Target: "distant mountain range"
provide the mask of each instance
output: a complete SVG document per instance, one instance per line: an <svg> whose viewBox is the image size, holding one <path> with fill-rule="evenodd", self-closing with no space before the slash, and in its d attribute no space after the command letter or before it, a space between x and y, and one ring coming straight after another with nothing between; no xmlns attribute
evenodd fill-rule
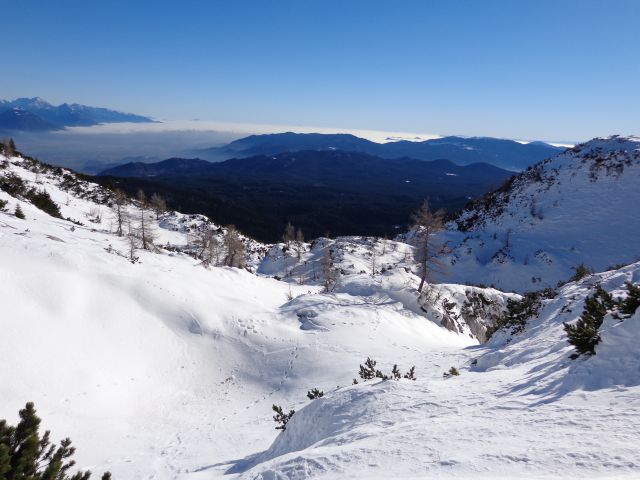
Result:
<svg viewBox="0 0 640 480"><path fill-rule="evenodd" d="M136 123L153 122L152 118L107 109L77 104L69 104L65 103L57 106L51 104L39 97L32 98L20 98L10 101L0 99L0 130L35 131L51 131L73 126L89 126L104 123L134 122Z"/></svg>
<svg viewBox="0 0 640 480"><path fill-rule="evenodd" d="M102 183L114 183L134 194L139 187L148 192L158 192L187 212L202 212L214 216L223 224L234 223L247 233L267 242L278 240L288 219L313 236L324 235L328 231L334 234L392 235L407 224L411 212L417 208L425 197L429 197L436 208L442 207L452 211L462 207L468 200L502 184L513 173L488 164L457 165L447 160L426 161L408 158L386 159L359 152L313 150L256 156L213 163L198 159L174 158L151 164L134 162L106 170L102 174Z"/></svg>
<svg viewBox="0 0 640 480"><path fill-rule="evenodd" d="M320 134L316 133L304 134L287 132L274 134L252 135L232 142L224 146L204 149L194 152L198 157L214 161L263 155L273 155L281 153L308 150L340 150L364 153L382 158L391 158L408 157L423 160L447 159L459 165L465 165L481 162L487 163L513 171L519 171L539 161L556 155L565 149L542 142L533 142L525 144L510 140L485 137L467 137L451 136L419 142L405 141L388 142L383 144L374 142L348 134Z"/></svg>
<svg viewBox="0 0 640 480"><path fill-rule="evenodd" d="M18 107L13 107L0 113L0 129L8 130L29 131L49 131L62 129L63 127L50 123L39 116L26 110L24 110Z"/></svg>

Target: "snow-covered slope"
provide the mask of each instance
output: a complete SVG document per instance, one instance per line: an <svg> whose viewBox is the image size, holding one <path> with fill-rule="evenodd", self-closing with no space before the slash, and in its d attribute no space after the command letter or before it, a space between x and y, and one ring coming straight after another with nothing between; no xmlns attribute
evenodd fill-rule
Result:
<svg viewBox="0 0 640 480"><path fill-rule="evenodd" d="M562 154L539 163L516 177L510 184L478 201L462 213L441 237L452 252L448 255L449 275L441 279L449 282L493 285L502 290L523 292L554 286L560 281L566 281L573 275L575 267L582 264L595 271L601 271L615 265L635 261L640 258L640 217L637 206L640 202L640 137L613 137L596 139L568 150Z"/></svg>
<svg viewBox="0 0 640 480"><path fill-rule="evenodd" d="M506 294L495 289L451 284L431 284L419 295L417 291L420 279L414 274L413 247L403 242L371 237L344 236L335 239L319 238L309 244L293 242L288 248L283 244L273 245L260 263L258 269L259 274L268 275L292 283L327 286L324 261L330 261L330 268L335 271L335 283L329 286L331 291L363 296L379 295L402 304L403 308L423 316L452 331L485 342L487 329L491 328L504 310L507 299L519 297L512 294Z"/></svg>
<svg viewBox="0 0 640 480"><path fill-rule="evenodd" d="M205 268L186 252L189 232L203 224L203 219L172 213L162 216L157 227L158 252L137 250L138 262L129 262L126 240L114 234L114 212L108 205L110 192L83 181L68 171L42 168L37 164L17 157L3 163L0 175L17 175L30 187L47 191L67 220L49 216L26 200L0 191L0 199L7 202L0 216L0 294L1 316L0 355L4 368L0 370L0 417L12 421L24 402L34 401L54 437L70 436L77 443L79 464L97 470L110 469L116 478L174 478L188 475L213 464L224 463L267 447L277 433L270 416L273 402L296 408L306 403L306 391L316 386L326 391L349 384L367 355L375 356L386 371L394 362L407 369L433 350L437 356L478 342L442 328L417 308L409 309L379 288L321 294L321 286L290 284L234 268ZM225 470L224 464L202 474L205 478ZM19 203L26 217L23 221L12 214ZM128 205L134 215L137 206Z"/></svg>
<svg viewBox="0 0 640 480"><path fill-rule="evenodd" d="M410 246L397 242L357 238L321 239L283 257L282 246L264 246L245 238L251 271L223 267L205 268L193 255L188 239L198 228L214 228L205 217L168 212L155 221L158 250L137 250L138 262L129 261L126 240L115 235L111 193L64 170L42 168L39 164L16 157L6 160L0 156L0 175L17 175L28 187L46 191L59 206L62 218L51 217L26 199L0 190L4 207L0 213L0 364L0 417L13 422L23 403L33 400L54 440L69 435L77 446L78 466L96 471L111 470L116 478L194 479L227 478L268 479L341 478L471 478L639 476L638 439L638 352L631 347L637 335L638 314L618 325L608 319L596 357L571 361L560 323L578 318L582 301L596 277L565 286L556 300L548 301L519 337L500 333L481 348L475 336L501 312L508 296L496 290L450 284L431 286L420 298L414 290L418 280L409 270ZM404 371L415 364L418 379L350 384L368 355L387 374L395 363ZM333 292L325 293L322 276L312 277L329 245L340 279ZM604 274L603 286L618 291L624 280L639 281L640 264ZM285 432L278 434L271 419L273 403L297 410ZM316 386L326 395L310 402L305 393ZM442 374L454 365L462 375L443 380ZM589 383L587 373L594 368L600 381ZM13 215L18 203L26 216L24 220ZM135 216L138 205L126 206Z"/></svg>
<svg viewBox="0 0 640 480"><path fill-rule="evenodd" d="M432 360L426 356L421 367L423 374L417 381L375 381L340 389L312 402L293 416L286 429L267 450L237 462L230 471L241 472L245 479L291 478L637 478L640 471L640 452L637 448L640 400L640 355L637 344L640 333L640 311L621 321L607 315L595 356L569 360L573 349L566 340L562 322L572 323L580 316L585 297L599 285L617 297L625 297L624 282L640 283L640 262L621 269L591 276L578 283L571 283L558 290L556 298L543 301L537 316L529 320L523 332L517 335L501 330L488 344L463 351L458 357L447 357L461 371L461 375L442 378L443 362L428 365Z"/></svg>

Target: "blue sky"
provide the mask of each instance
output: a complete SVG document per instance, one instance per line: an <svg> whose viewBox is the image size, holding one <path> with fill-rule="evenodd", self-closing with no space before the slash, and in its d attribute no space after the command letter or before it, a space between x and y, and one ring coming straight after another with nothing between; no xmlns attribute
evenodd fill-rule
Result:
<svg viewBox="0 0 640 480"><path fill-rule="evenodd" d="M0 98L37 95L56 103L67 101L108 107L170 119L199 119L225 122L315 126L337 128L492 136L559 141L583 140L597 135L640 133L640 0L555 0L329 1L284 0L174 1L0 0L3 15L0 42L3 46L0 79Z"/></svg>

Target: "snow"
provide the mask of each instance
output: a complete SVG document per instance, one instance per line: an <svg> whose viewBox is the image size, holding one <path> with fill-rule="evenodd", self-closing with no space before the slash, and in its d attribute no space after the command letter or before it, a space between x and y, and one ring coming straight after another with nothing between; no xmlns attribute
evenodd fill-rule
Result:
<svg viewBox="0 0 640 480"><path fill-rule="evenodd" d="M478 342L447 331L378 290L359 295L347 293L319 294L322 287L283 282L230 268L205 269L189 255L166 249L156 253L137 251L141 261L133 265L125 258L126 242L113 234L113 214L110 208L83 197L108 195L96 186L85 185L82 195L62 190L54 173L34 173L16 157L7 169L45 190L60 204L62 215L85 223L84 227L50 217L28 203L0 192L9 205L0 216L0 268L2 316L1 352L12 368L0 371L0 418L13 419L24 402L33 400L56 438L68 434L78 446L78 463L96 471L109 468L118 477L172 478L214 462L227 461L266 447L276 432L270 419L272 402L298 407L305 402L306 390L315 386L325 390L350 384L360 362L373 353L385 364L396 362L408 367L433 347L451 345L457 348ZM186 245L188 233L205 221L171 212L159 221L158 245ZM325 331L303 329L302 314L313 315ZM20 202L27 220L19 220L10 213ZM99 209L101 221L88 221Z"/></svg>
<svg viewBox="0 0 640 480"><path fill-rule="evenodd" d="M114 234L114 215L107 203L111 193L79 179L63 185L64 171L35 171L32 164L14 156L0 174L11 172L50 194L67 220L52 218L29 203L0 191L0 199L9 202L0 215L0 361L0 417L15 423L18 409L33 400L54 440L69 436L77 447L77 466L99 472L109 469L116 478L191 479L420 478L638 478L640 471L638 444L640 393L639 313L621 322L607 316L596 356L572 361L561 323L577 320L585 297L600 283L615 296L624 295L624 281L640 282L640 262L562 286L556 299L545 301L539 313L518 336L499 331L487 344L479 345L479 334L516 294L452 283L429 286L422 296L415 291L419 280L411 271L411 245L398 241L356 237L315 240L296 249L244 240L249 248L249 271L223 267L205 268L190 255L189 236L200 228L220 229L206 217L169 212L157 221L158 252L137 251L140 261L132 264L126 257L127 243ZM369 381L351 386L359 365L370 355L386 373L397 363L404 373L415 364L417 381ZM327 247L341 276L334 291L325 293L319 266ZM278 434L271 419L273 403L297 410L285 431ZM473 314L465 311L471 296L481 294L488 304ZM326 395L310 402L305 393L316 386ZM442 374L454 365L462 375L444 379ZM19 220L12 213L19 202L27 218Z"/></svg>
<svg viewBox="0 0 640 480"><path fill-rule="evenodd" d="M447 282L491 285L506 291L523 292L556 286L557 282L568 280L581 263L595 271L602 271L614 265L640 260L640 220L636 206L640 201L640 137L611 137L592 140L536 165L516 178L509 189L492 197L492 203L485 202L463 212L440 238L452 250L448 257L448 275L439 279Z"/></svg>
<svg viewBox="0 0 640 480"><path fill-rule="evenodd" d="M599 284L615 293L621 293L624 281L640 281L640 263L619 270L591 277L581 283L565 285L556 299L547 301L539 315L520 336L510 337L499 335L488 344L445 357L462 371L460 376L443 379L441 373L448 364L424 365L434 359L425 359L418 368L422 374L417 381L375 381L344 388L312 401L293 416L286 429L264 452L237 462L230 471L243 472L246 479L287 478L531 478L636 478L640 467L640 453L636 447L638 436L637 410L640 405L640 355L636 349L640 329L640 311L621 322L608 318L596 356L573 361L568 358L572 350L563 333L562 322L578 319L584 299Z"/></svg>
<svg viewBox="0 0 640 480"><path fill-rule="evenodd" d="M576 389L591 390L640 385L640 356L637 352L637 343L640 333L640 311L631 317L621 321L608 314L600 330L602 341L596 348L597 355L588 359L584 358L574 361L567 359L573 348L567 344L563 329L563 323L574 323L582 313L586 296L593 294L598 284L616 298L626 296L624 282L640 283L640 262L626 267L590 276L578 282L572 282L559 289L557 298L546 301L537 318L530 321L526 333L513 338L497 336L484 346L492 352L479 359L476 369L494 369L494 364L512 367L527 362L537 366L538 380L521 386L534 391L552 391L560 395Z"/></svg>

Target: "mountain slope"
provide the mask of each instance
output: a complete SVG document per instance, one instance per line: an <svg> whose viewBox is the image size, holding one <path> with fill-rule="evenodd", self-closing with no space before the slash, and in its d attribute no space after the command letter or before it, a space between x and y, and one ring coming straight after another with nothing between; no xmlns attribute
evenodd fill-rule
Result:
<svg viewBox="0 0 640 480"><path fill-rule="evenodd" d="M441 278L457 283L490 284L504 290L529 291L553 286L570 278L578 265L583 264L598 272L614 265L636 261L640 256L640 217L635 206L640 202L640 140L636 137L610 137L589 141L532 167L499 190L474 203L462 212L441 237L450 251L446 261L450 274Z"/></svg>
<svg viewBox="0 0 640 480"><path fill-rule="evenodd" d="M0 175L16 175L29 185L48 192L67 220L50 217L27 201L0 190L0 199L8 203L0 214L0 303L3 309L0 351L11 360L11 368L0 370L0 417L10 419L24 402L33 400L55 436L70 435L78 446L79 465L110 470L118 477L197 478L197 471L265 447L276 434L271 417L271 404L302 405L307 390L315 386L327 390L349 383L366 355L376 355L387 370L396 361L405 369L436 347L451 351L478 341L446 330L415 309L409 309L385 293L385 287L362 295L346 287L332 294L322 294L319 286L289 284L233 268L205 268L187 253L194 220L176 213L164 214L157 225L159 252L136 251L137 263L127 260L127 240L115 235L111 193L62 169L47 169L17 157L0 167ZM395 290L414 277L401 269L386 282ZM305 315L316 318L319 329L306 329ZM21 221L12 214L19 203L27 218ZM139 213L134 204L126 207L134 219Z"/></svg>
<svg viewBox="0 0 640 480"><path fill-rule="evenodd" d="M480 137L465 138L452 136L420 142L400 141L380 144L348 134L300 134L287 132L277 134L253 135L232 142L225 146L212 148L196 152L202 158L218 161L230 158L242 158L259 155L273 155L285 152L294 152L306 150L340 150L363 153L385 158L409 157L424 160L446 159L460 165L466 165L474 163L487 163L513 171L521 170L536 162L557 154L565 149L540 142L524 144L510 140Z"/></svg>
<svg viewBox="0 0 640 480"><path fill-rule="evenodd" d="M58 128L74 126L89 126L104 123L135 122L135 123L152 122L151 118L133 114L120 112L104 108L94 107L78 104L63 104L55 106L38 97L32 98L20 98L13 100L0 100L0 112L15 109L19 109L39 118ZM8 130L28 130L32 131L43 130L36 125L25 125L21 128L13 127L9 124L0 123L0 128Z"/></svg>
<svg viewBox="0 0 640 480"><path fill-rule="evenodd" d="M37 115L18 107L13 107L0 113L0 130L34 131L44 131L59 130L61 127L47 121Z"/></svg>
<svg viewBox="0 0 640 480"><path fill-rule="evenodd" d="M375 381L340 389L312 402L294 415L284 432L265 450L236 462L229 471L242 474L242 479L291 478L634 478L640 469L640 455L636 449L638 420L635 412L640 406L640 355L636 347L640 326L640 309L632 316L621 321L608 315L601 330L602 341L597 347L595 356L569 360L573 348L567 344L562 322L574 323L582 311L584 300L599 284L616 297L625 295L624 282L640 283L640 262L624 268L589 277L582 281L564 286L554 299L544 300L537 315L529 319L523 332L517 335L502 330L485 346L466 350L466 356L457 358L461 375L443 379L436 368L415 382Z"/></svg>

